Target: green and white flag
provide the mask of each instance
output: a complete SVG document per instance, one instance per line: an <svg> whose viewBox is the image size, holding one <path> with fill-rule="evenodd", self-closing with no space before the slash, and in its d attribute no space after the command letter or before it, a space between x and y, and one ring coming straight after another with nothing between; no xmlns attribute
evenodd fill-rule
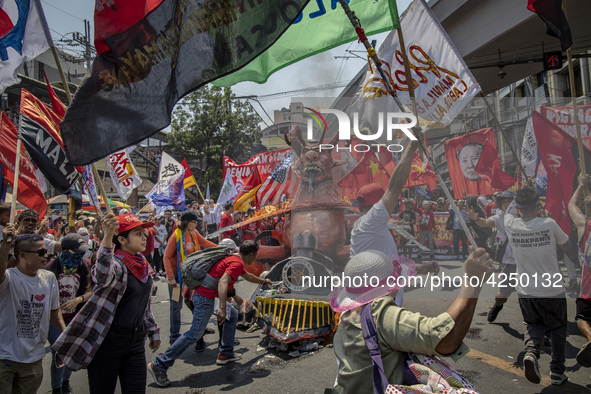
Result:
<svg viewBox="0 0 591 394"><path fill-rule="evenodd" d="M358 39L357 35L347 16L337 0L318 0L310 1L301 14L282 36L268 49L246 66L235 72L211 83L216 86L231 86L242 81L251 81L259 83L265 83L271 74L283 68L308 57ZM399 28L400 24L395 0L349 0L349 6L359 19L367 36Z"/></svg>
<svg viewBox="0 0 591 394"><path fill-rule="evenodd" d="M220 206L226 202L231 200L239 194L234 183L231 176L230 172L227 172L222 187L220 194L217 201L217 205Z"/></svg>

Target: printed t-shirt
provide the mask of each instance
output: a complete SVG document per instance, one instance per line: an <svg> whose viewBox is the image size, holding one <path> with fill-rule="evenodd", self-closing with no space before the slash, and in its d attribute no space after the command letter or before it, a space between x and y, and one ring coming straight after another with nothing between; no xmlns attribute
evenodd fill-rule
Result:
<svg viewBox="0 0 591 394"><path fill-rule="evenodd" d="M433 231L435 222L433 211L429 210L427 211L419 208L417 211L419 214L419 225L420 231Z"/></svg>
<svg viewBox="0 0 591 394"><path fill-rule="evenodd" d="M41 360L45 355L45 348L49 327L51 311L59 308L59 296L57 280L52 272L42 269L38 270L36 276L29 276L24 274L15 267L6 270L4 282L0 286L0 310L2 314L0 321L0 360L6 360L23 363L31 363Z"/></svg>
<svg viewBox="0 0 591 394"><path fill-rule="evenodd" d="M505 230L512 248L517 266L518 280L516 289L520 295L540 297L551 297L561 295L565 291L563 285L556 252L557 245L563 245L569 240L568 236L564 233L553 219L537 217L526 222L522 219L507 213L504 220Z"/></svg>
<svg viewBox="0 0 591 394"><path fill-rule="evenodd" d="M236 255L231 255L221 260L213 266L209 273L214 278L221 278L226 271L232 278L228 285L228 292L232 289L234 284L238 278L246 272L242 258ZM212 299L218 297L217 289L210 289L200 286L196 290L199 294Z"/></svg>

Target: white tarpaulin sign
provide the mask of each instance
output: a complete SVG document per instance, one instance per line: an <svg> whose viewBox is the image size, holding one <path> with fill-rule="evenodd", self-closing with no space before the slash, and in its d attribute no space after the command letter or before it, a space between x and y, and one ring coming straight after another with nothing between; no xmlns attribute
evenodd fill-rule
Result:
<svg viewBox="0 0 591 394"><path fill-rule="evenodd" d="M521 163L528 177L533 177L536 172L538 155L537 150L537 144L536 139L533 128L533 122L531 116L527 122L521 152Z"/></svg>
<svg viewBox="0 0 591 394"><path fill-rule="evenodd" d="M84 193L90 197L90 202L95 208L99 212L101 211L100 202L99 202L96 190L96 186L93 172L92 171L90 165L86 165L83 174L83 189Z"/></svg>
<svg viewBox="0 0 591 394"><path fill-rule="evenodd" d="M449 124L481 89L443 28L423 0L414 0L401 17L401 25L410 66L418 112L419 126L424 130L444 127ZM359 112L362 116L359 129L369 129L370 134L375 134L379 127L387 127L382 115L388 112L400 112L386 88L376 67L367 72L362 86L350 111ZM378 49L378 56L382 60L385 73L397 95L405 105L411 102L397 31L393 29ZM388 143L385 132L376 142ZM412 112L411 106L407 106L406 112Z"/></svg>
<svg viewBox="0 0 591 394"><path fill-rule="evenodd" d="M142 181L138 174L129 157L129 150L123 150L110 155L109 155L106 161L109 166L111 179L116 188L118 194L124 202L128 199L134 188L135 188L141 185Z"/></svg>

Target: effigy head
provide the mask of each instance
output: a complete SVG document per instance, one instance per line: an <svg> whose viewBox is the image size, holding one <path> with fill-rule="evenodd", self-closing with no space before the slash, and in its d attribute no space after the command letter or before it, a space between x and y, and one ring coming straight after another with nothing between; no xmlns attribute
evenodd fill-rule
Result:
<svg viewBox="0 0 591 394"><path fill-rule="evenodd" d="M325 133L323 133L320 141L316 142L306 142L303 138L300 128L295 124L290 131L291 140L285 135L286 142L291 145L296 153L300 157L294 168L299 175L301 183L309 185L309 190L313 190L313 185L322 181L332 178L332 167L342 163L333 161L331 154L332 149L328 149L324 148L327 144L321 149L321 143ZM338 139L338 133L337 132L328 145L334 146Z"/></svg>

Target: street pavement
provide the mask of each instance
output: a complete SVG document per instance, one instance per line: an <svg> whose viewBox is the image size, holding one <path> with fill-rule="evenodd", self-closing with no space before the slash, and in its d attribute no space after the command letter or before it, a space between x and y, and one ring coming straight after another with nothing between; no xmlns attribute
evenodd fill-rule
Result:
<svg viewBox="0 0 591 394"><path fill-rule="evenodd" d="M168 372L172 385L165 388L157 386L148 374L147 393L211 393L231 391L242 393L273 394L280 393L322 393L326 387L332 386L337 372L333 349L329 345L300 358L292 358L276 349L266 350L268 339L261 330L248 333L238 330L236 337L242 342L234 349L243 355L242 360L222 366L216 366L218 334L205 335L207 347L202 353L196 353L191 345ZM486 322L486 314L492 303L493 289L484 289L477 307L471 328L465 340L472 351L456 363L450 363L478 387L482 393L544 393L580 393L591 392L591 369L582 368L575 360L576 354L585 341L574 323L575 307L574 297L567 300L569 321L566 353L566 364L569 381L561 386L551 386L549 379L550 348L544 348L539 362L542 375L542 383L538 385L528 382L523 375L523 337L525 329L516 296L511 297L493 324ZM447 310L453 301L457 291L449 286L434 286L438 289L405 289L404 307L431 317ZM162 281L157 281L158 292L153 301L153 312L160 327L163 343L158 353L163 352L168 345L169 311L167 284ZM75 393L88 393L88 385L85 370L72 373L71 384ZM47 354L43 361L44 377L39 393L51 392L49 373L51 354L47 346ZM458 261L441 261L442 272L450 276L463 274L462 264ZM241 280L235 285L239 295L250 297L256 286ZM188 329L191 321L191 314L187 308L183 308L181 333ZM157 356L146 346L147 363ZM214 328L216 323L212 317L209 327Z"/></svg>

